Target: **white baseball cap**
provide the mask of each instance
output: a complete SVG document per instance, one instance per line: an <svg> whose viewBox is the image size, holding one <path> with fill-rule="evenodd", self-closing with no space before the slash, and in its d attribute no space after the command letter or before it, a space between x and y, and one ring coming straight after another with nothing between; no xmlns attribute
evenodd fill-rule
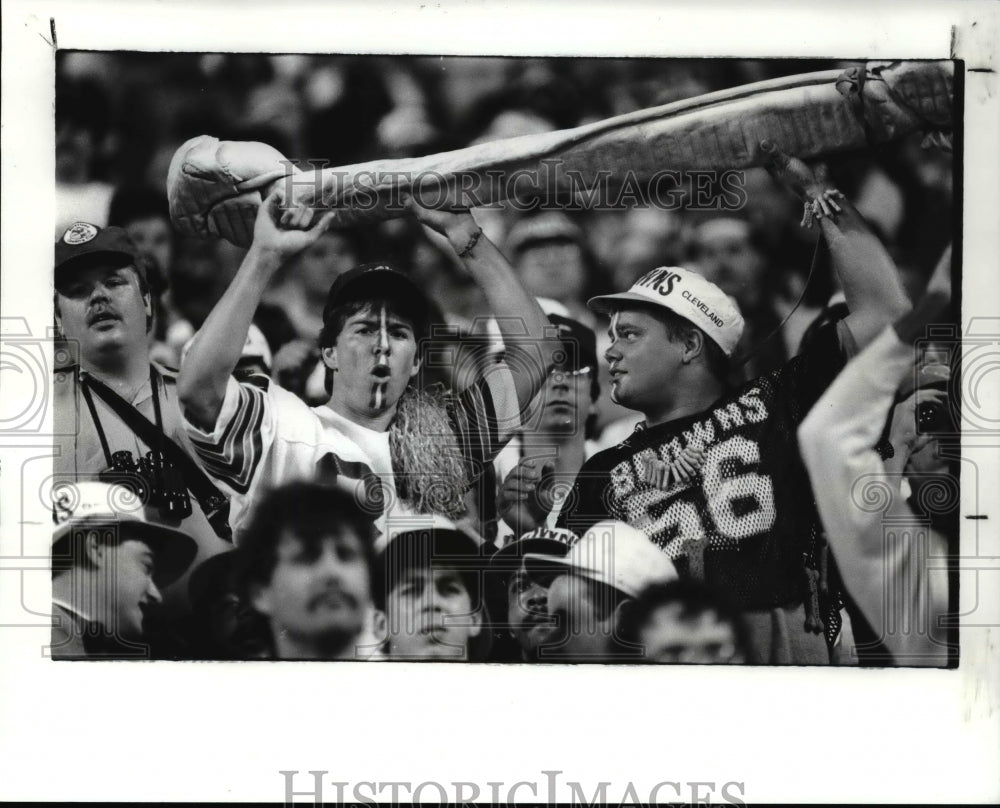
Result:
<svg viewBox="0 0 1000 808"><path fill-rule="evenodd" d="M64 542L74 528L114 526L149 545L154 554L156 568L154 576L157 586L167 586L177 580L188 568L196 556L198 548L195 540L182 531L160 523L155 519L156 511L146 506L142 499L128 486L95 481L81 481L71 484L64 484L53 488L51 496L55 526L52 536L53 558L66 557L69 551Z"/></svg>
<svg viewBox="0 0 1000 808"><path fill-rule="evenodd" d="M563 556L580 538L571 531L559 528L549 528L543 526L510 539L490 556L489 564L497 569L505 565L509 566L515 562L519 563L521 558L530 553L545 555Z"/></svg>
<svg viewBox="0 0 1000 808"><path fill-rule="evenodd" d="M536 562L562 568L612 587L633 598L653 583L666 583L679 577L674 564L644 533L623 522L615 520L605 520L596 524L583 534L579 541L572 545L565 556L529 553L524 556L525 562Z"/></svg>
<svg viewBox="0 0 1000 808"><path fill-rule="evenodd" d="M664 266L650 271L637 280L627 292L595 297L588 300L588 307L596 311L606 312L616 307L615 301L631 301L668 308L702 329L723 351L728 356L732 356L744 329L744 320L735 301L718 287L697 273L680 267L668 267Z"/></svg>

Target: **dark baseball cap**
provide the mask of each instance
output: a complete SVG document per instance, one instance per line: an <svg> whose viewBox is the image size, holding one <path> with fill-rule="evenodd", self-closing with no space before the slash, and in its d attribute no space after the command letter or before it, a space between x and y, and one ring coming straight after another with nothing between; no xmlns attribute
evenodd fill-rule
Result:
<svg viewBox="0 0 1000 808"><path fill-rule="evenodd" d="M596 371L598 364L596 335L593 330L579 321L556 314L548 314L548 320L558 328L558 335L565 347L567 369L572 370L578 370L582 368L592 368Z"/></svg>
<svg viewBox="0 0 1000 808"><path fill-rule="evenodd" d="M426 331L431 315L431 308L425 293L404 274L383 264L361 265L342 274L334 282L329 291L323 312L324 324L334 309L348 302L368 300L389 299L400 303L401 313L414 320L414 325L419 335Z"/></svg>
<svg viewBox="0 0 1000 808"><path fill-rule="evenodd" d="M213 597L235 590L234 574L240 554L235 550L226 550L210 557L194 568L188 580L188 590L190 603L195 611L202 609Z"/></svg>
<svg viewBox="0 0 1000 808"><path fill-rule="evenodd" d="M457 572L463 581L473 606L482 613L483 630L471 639L468 647L469 661L481 661L487 658L492 645L489 614L481 591L481 575L489 559L482 555L481 539L461 529L445 527L431 527L406 530L393 534L376 558L373 600L377 609L385 609L388 594L409 570L451 569Z"/></svg>
<svg viewBox="0 0 1000 808"><path fill-rule="evenodd" d="M579 539L576 534L566 529L541 527L526 533L506 543L489 558L489 570L500 575L505 584L513 572L517 571L521 566L525 555L529 553L563 557Z"/></svg>
<svg viewBox="0 0 1000 808"><path fill-rule="evenodd" d="M454 568L475 581L487 560L481 555L480 546L474 538L461 530L439 527L405 530L394 534L383 549L377 555L375 568L376 590L374 598L377 606L383 606L386 596L407 570L438 567ZM470 594L474 595L477 587L473 584L470 588Z"/></svg>
<svg viewBox="0 0 1000 808"><path fill-rule="evenodd" d="M55 268L57 272L62 272L71 267L93 266L93 259L99 256L104 257L120 266L133 266L145 278L144 267L138 250L123 228L113 226L102 228L87 222L76 222L67 229L55 243Z"/></svg>

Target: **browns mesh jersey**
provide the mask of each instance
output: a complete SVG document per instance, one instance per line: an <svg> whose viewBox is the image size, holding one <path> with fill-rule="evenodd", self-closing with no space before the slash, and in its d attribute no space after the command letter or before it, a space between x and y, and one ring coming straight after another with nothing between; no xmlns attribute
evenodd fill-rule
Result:
<svg viewBox="0 0 1000 808"><path fill-rule="evenodd" d="M806 592L807 566L814 567L821 528L807 473L799 456L796 434L803 417L844 365L846 355L840 344L854 344L845 325L833 324L823 330L809 348L780 368L743 384L700 413L649 428L639 427L625 442L595 455L583 465L557 519L557 525L580 533L602 519L618 519L644 531L674 562L681 576L702 580L724 592L741 609L763 609L802 603ZM669 464L691 443L705 449L703 464L696 478L662 488L648 482L646 470L653 459Z"/></svg>

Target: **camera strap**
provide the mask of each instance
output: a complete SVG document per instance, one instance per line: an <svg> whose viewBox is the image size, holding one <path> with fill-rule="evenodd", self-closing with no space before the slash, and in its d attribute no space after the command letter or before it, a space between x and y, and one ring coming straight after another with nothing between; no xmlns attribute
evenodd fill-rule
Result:
<svg viewBox="0 0 1000 808"><path fill-rule="evenodd" d="M228 522L228 500L192 458L163 431L156 370L150 366L150 379L156 420L155 424L109 387L85 371L81 371L81 385L110 466L111 457L106 438L91 399L90 390L97 394L134 433L142 441L152 449L158 451L164 459L176 466L181 473L189 491L193 494L218 535L227 540L231 540L227 526L223 527L222 522Z"/></svg>
<svg viewBox="0 0 1000 808"><path fill-rule="evenodd" d="M102 425L94 404L93 399L88 382L89 377L81 373L81 385L83 396L86 402L94 425L100 441L107 465L112 466L112 457L106 436Z"/></svg>

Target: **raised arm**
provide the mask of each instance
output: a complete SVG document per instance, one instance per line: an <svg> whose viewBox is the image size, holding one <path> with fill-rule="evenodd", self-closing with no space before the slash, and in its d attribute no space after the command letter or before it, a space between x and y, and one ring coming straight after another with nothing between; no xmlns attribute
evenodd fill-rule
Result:
<svg viewBox="0 0 1000 808"><path fill-rule="evenodd" d="M826 178L823 169L815 173L803 161L787 155L770 142L762 141L760 146L773 176L803 200L808 206L805 222L811 223L813 215L818 222L830 252L833 267L843 289L850 314L845 320L860 349L866 346L888 325L895 321L910 309L897 269L885 248L854 207Z"/></svg>
<svg viewBox="0 0 1000 808"><path fill-rule="evenodd" d="M408 204L414 215L429 228L444 237L484 293L491 313L496 319L506 347L506 362L513 376L519 408L523 412L541 387L562 348L562 344L547 317L535 299L524 288L510 264L499 250L486 236L469 211L457 213L427 209L411 200Z"/></svg>
<svg viewBox="0 0 1000 808"><path fill-rule="evenodd" d="M946 609L947 597L940 580L928 574L920 545L904 530L899 542L887 543L882 531L886 514L916 521L899 491L905 462L923 439L914 432L914 409L919 401L942 395L923 389L895 407L890 438L896 457L885 465L874 449L900 383L913 366L913 342L939 317L948 301L947 272L950 268L950 247L918 305L884 329L871 344L849 363L810 412L798 431L801 454L808 470L821 519L846 588L872 628L879 632L901 615L888 611L891 591L895 599L893 608L905 608L910 621L926 616L934 619ZM896 634L886 631L882 639L886 647L903 664L942 664L946 656L944 647L919 632ZM885 509L869 507L885 496Z"/></svg>
<svg viewBox="0 0 1000 808"><path fill-rule="evenodd" d="M333 213L318 218L310 208L283 209L280 192L276 191L269 196L258 210L252 244L235 277L198 332L182 364L177 384L178 395L186 417L194 425L207 431L213 430L223 404L228 380L238 362L251 323L262 296L275 272L294 255L314 242L332 221Z"/></svg>

